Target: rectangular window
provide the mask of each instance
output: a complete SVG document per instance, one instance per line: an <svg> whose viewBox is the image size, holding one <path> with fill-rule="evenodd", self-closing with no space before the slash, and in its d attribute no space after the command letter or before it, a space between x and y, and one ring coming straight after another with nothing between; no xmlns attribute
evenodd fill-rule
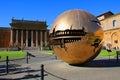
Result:
<svg viewBox="0 0 120 80"><path fill-rule="evenodd" d="M117 21L115 20L113 20L113 27L116 27L117 25Z"/></svg>

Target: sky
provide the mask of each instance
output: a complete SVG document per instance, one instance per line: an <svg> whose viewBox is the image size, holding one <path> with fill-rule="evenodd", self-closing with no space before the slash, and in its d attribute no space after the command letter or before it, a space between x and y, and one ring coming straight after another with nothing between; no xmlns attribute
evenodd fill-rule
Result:
<svg viewBox="0 0 120 80"><path fill-rule="evenodd" d="M0 0L0 27L10 27L9 23L13 22L12 21L13 16L15 18L13 19L18 19L31 20L35 21L37 20L42 21L46 21L47 23L49 29L50 27L54 21L57 17L58 16L65 11L75 9L85 10L85 11L89 12L95 16L97 16L104 13L108 11L112 11L115 14L120 13L120 0Z"/></svg>

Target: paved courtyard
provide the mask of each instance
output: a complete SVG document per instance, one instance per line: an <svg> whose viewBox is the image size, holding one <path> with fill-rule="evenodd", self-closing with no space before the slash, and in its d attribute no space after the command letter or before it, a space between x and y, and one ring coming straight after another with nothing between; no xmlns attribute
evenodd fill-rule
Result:
<svg viewBox="0 0 120 80"><path fill-rule="evenodd" d="M44 74L45 75L44 80L119 80L120 70L120 61L118 62L117 63L116 58L112 57L111 57L109 61L109 57L98 57L94 60L84 65L75 66L69 65L66 63L58 59L56 59L55 55L53 55L42 53L38 51L34 51L30 50L32 51L28 51L36 56L37 57L31 57L28 62L28 64L26 63L26 59L18 60L14 61L10 61L9 64L9 74L6 74L5 67L5 62L0 62L0 80L41 80L41 76L40 72L42 63L44 66L45 71Z"/></svg>

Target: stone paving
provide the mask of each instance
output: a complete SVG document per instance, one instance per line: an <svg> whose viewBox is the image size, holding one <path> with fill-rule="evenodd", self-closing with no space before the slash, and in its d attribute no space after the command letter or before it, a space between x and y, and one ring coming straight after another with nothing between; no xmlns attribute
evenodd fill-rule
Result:
<svg viewBox="0 0 120 80"><path fill-rule="evenodd" d="M32 58L32 56L29 60L29 62L27 65L26 60L27 59L12 61L10 63L10 68L12 68L14 69L10 69L10 70L9 74L6 74L5 71L5 62L1 62L0 65L0 80L41 80L41 75L40 73L41 65L44 64L44 68L45 70L44 74L45 74L44 80L119 80L120 70L120 60L118 63L114 57L111 57L109 61L109 57L98 57L94 60L86 64L82 65L75 66L71 65L69 65L66 63L58 59L56 61L56 59L55 55L53 55L42 53L38 51L28 51L31 53L35 55L37 57Z"/></svg>

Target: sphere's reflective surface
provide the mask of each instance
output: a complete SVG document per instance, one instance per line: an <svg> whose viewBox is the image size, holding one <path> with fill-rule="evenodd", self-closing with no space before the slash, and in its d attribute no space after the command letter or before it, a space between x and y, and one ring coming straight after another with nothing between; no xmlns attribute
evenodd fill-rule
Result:
<svg viewBox="0 0 120 80"><path fill-rule="evenodd" d="M101 47L100 43L102 39L103 35L103 33L101 27L99 25L99 21L91 14L85 11L81 10L72 10L65 12L59 16L58 17L54 22L51 27L50 32L50 40L51 46L53 49L56 55L61 59L66 62L70 64L81 64L91 60L95 57L97 56L100 51Z"/></svg>

